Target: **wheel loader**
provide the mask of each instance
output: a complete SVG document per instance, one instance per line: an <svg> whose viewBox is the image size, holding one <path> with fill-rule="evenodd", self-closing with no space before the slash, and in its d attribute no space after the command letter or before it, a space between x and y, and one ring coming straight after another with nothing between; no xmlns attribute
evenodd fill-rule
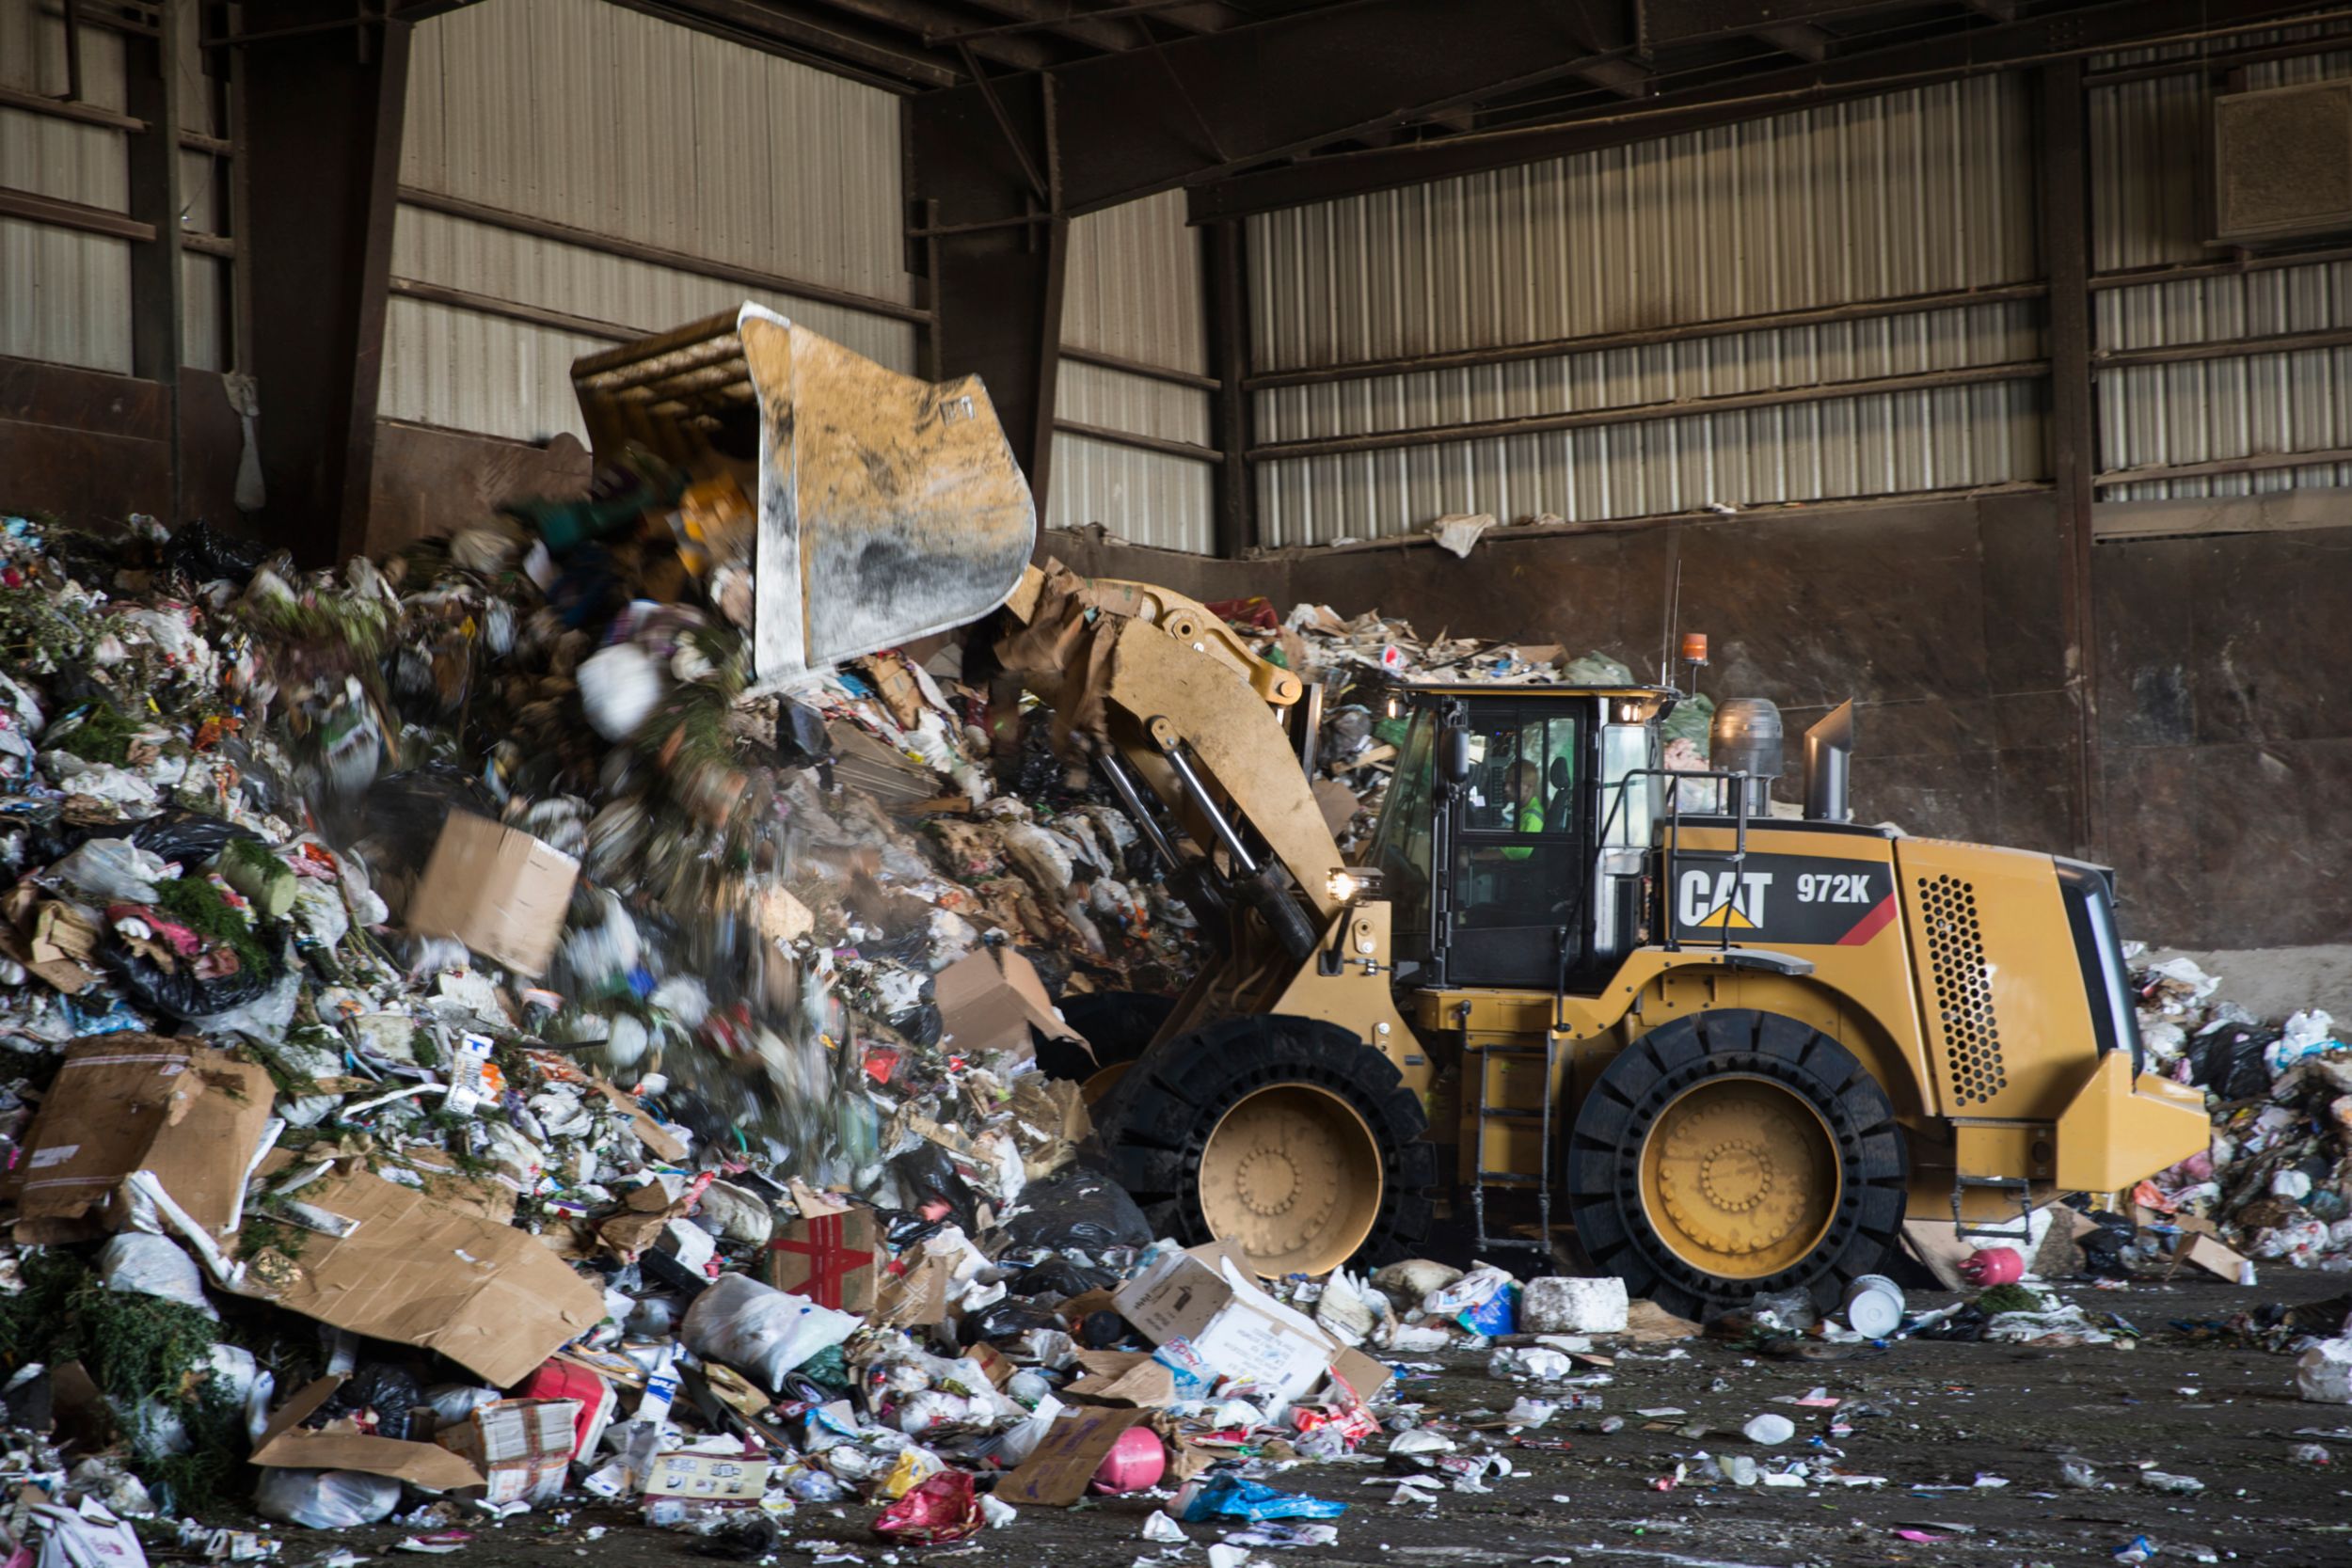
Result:
<svg viewBox="0 0 2352 1568"><path fill-rule="evenodd" d="M996 609L1002 696L1022 682L1053 707L1057 744L1120 799L1214 951L1184 994L1116 1036L1099 1031L1087 1087L1114 1172L1165 1235L1230 1243L1266 1277L1398 1259L1424 1247L1442 1210L1458 1246L1550 1248L1557 1198L1588 1261L1674 1312L1699 1312L1796 1288L1826 1307L1883 1260L1908 1213L2022 1233L2031 1211L2066 1193L2114 1194L2208 1145L2202 1095L2144 1071L2106 869L2041 853L1919 838L1848 819L1849 708L1807 735L1801 816L1770 800L1782 752L1777 712L1758 700L1723 705L1708 771L1666 770L1660 727L1684 696L1670 687L1400 685L1390 699L1408 725L1367 852L1344 859L1310 786L1321 691L1263 657L1204 606L1161 588L1026 566L1013 467L977 384L905 384L852 419L823 400L875 381L799 326L779 340L747 309L738 349L706 330L702 370L660 371L684 333L581 362L632 404L630 431L759 405L760 596L788 595L789 638L762 641L786 671L867 650ZM855 478L858 506L829 506L793 474ZM869 613L825 598L871 591ZM868 527L889 546L860 552Z"/></svg>

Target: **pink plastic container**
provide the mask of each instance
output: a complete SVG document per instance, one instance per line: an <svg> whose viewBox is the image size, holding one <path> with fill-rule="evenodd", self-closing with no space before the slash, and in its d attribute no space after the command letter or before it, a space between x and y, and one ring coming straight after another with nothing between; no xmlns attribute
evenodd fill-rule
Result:
<svg viewBox="0 0 2352 1568"><path fill-rule="evenodd" d="M2014 1248L2001 1246L1979 1249L1959 1265L1959 1273L1971 1285L1981 1288L2017 1282L2025 1272L2023 1258Z"/></svg>
<svg viewBox="0 0 2352 1568"><path fill-rule="evenodd" d="M1104 1494L1128 1493L1152 1487L1159 1482L1166 1470L1166 1452L1159 1435L1147 1427L1136 1426L1122 1433L1095 1474L1090 1486L1094 1492Z"/></svg>

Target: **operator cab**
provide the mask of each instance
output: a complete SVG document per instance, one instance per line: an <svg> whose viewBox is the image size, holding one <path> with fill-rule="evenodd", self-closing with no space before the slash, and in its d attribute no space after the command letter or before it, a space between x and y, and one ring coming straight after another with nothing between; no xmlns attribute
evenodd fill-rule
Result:
<svg viewBox="0 0 2352 1568"><path fill-rule="evenodd" d="M1671 689L1643 687L1475 686L1406 689L1412 717L1368 853L1393 910L1395 953L1421 985L1575 990L1597 987L1640 940L1641 884L1659 808L1660 723L1678 698Z"/></svg>

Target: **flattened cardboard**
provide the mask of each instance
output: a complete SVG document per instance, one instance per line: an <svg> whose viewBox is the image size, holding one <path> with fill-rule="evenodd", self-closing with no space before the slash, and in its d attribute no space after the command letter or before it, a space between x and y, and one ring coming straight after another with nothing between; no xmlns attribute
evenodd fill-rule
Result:
<svg viewBox="0 0 2352 1568"><path fill-rule="evenodd" d="M127 1225L132 1209L121 1184L132 1173L147 1169L195 1221L217 1236L235 1210L249 1163L271 1114L276 1092L265 1069L197 1044L146 1034L122 1033L74 1042L27 1134L15 1172L18 1215L13 1236L22 1244L80 1241Z"/></svg>
<svg viewBox="0 0 2352 1568"><path fill-rule="evenodd" d="M1086 1408L1057 1420L1026 1462L1003 1479L994 1495L1017 1507L1025 1504L1065 1508L1079 1500L1120 1436L1131 1427L1147 1419L1150 1413L1140 1409Z"/></svg>
<svg viewBox="0 0 2352 1568"><path fill-rule="evenodd" d="M675 1497L714 1501L755 1501L763 1495L771 1465L767 1459L738 1454L673 1451L658 1454L644 1488L646 1497Z"/></svg>
<svg viewBox="0 0 2352 1568"><path fill-rule="evenodd" d="M440 1445L373 1436L358 1431L348 1420L334 1422L320 1430L302 1430L298 1424L323 1405L345 1379L330 1374L305 1386L273 1415L252 1454L251 1463L262 1467L346 1469L394 1478L428 1490L452 1491L485 1485L485 1476L464 1458Z"/></svg>
<svg viewBox="0 0 2352 1568"><path fill-rule="evenodd" d="M1120 1289L1114 1297L1119 1312L1150 1340L1164 1347L1182 1339L1197 1358L1224 1376L1263 1384L1295 1400L1307 1392L1328 1370L1339 1347L1307 1316L1275 1300L1253 1282L1227 1248L1211 1244L1169 1257Z"/></svg>
<svg viewBox="0 0 2352 1568"><path fill-rule="evenodd" d="M1978 1249L1975 1244L1961 1236L1956 1226L1949 1219L1940 1220L1905 1220L1901 1238L1913 1254L1934 1275L1942 1289L1963 1292L1972 1289L1959 1274L1958 1265Z"/></svg>
<svg viewBox="0 0 2352 1568"><path fill-rule="evenodd" d="M923 1254L905 1265L902 1273L886 1274L878 1284L876 1305L870 1320L875 1325L906 1328L934 1324L946 1320L946 1297L954 1268L949 1259Z"/></svg>
<svg viewBox="0 0 2352 1568"><path fill-rule="evenodd" d="M420 934L455 938L474 953L518 974L535 978L544 973L558 941L580 863L529 834L468 813L451 813L406 909L406 926Z"/></svg>
<svg viewBox="0 0 2352 1568"><path fill-rule="evenodd" d="M278 1306L357 1334L438 1352L502 1388L519 1383L564 1343L594 1327L604 1316L603 1296L528 1232L482 1220L369 1173L327 1176L303 1192L306 1200L359 1223L347 1238L310 1235L283 1289L272 1297Z"/></svg>
<svg viewBox="0 0 2352 1568"><path fill-rule="evenodd" d="M934 978L934 998L943 1021L942 1046L965 1057L996 1051L1020 1059L1033 1054L1029 1028L1033 1027L1050 1038L1075 1040L1081 1038L1057 1016L1039 976L1027 960L1008 947L984 947L939 972Z"/></svg>

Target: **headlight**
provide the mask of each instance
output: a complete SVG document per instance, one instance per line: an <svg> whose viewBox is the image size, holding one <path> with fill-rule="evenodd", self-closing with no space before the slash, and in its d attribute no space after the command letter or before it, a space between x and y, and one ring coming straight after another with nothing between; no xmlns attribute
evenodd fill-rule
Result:
<svg viewBox="0 0 2352 1568"><path fill-rule="evenodd" d="M1380 893L1381 878L1376 870L1364 867L1343 867L1332 870L1327 878L1327 893L1333 901L1343 904L1351 903L1366 897L1376 897Z"/></svg>

